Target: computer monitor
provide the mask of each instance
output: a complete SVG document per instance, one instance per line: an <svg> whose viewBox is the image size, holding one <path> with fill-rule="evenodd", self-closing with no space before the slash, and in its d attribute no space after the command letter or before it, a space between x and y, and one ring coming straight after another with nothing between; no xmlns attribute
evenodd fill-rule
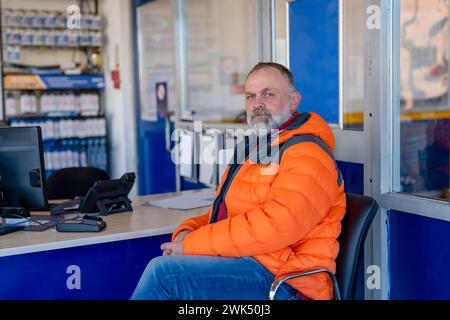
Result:
<svg viewBox="0 0 450 320"><path fill-rule="evenodd" d="M43 147L41 127L0 127L0 207L21 207L34 210L48 209Z"/></svg>

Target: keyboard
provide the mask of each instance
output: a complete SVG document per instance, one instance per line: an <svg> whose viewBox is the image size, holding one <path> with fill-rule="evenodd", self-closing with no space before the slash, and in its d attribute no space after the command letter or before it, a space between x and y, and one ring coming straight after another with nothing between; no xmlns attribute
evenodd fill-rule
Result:
<svg viewBox="0 0 450 320"><path fill-rule="evenodd" d="M0 225L0 235L4 235L7 234L24 229L24 226L6 225Z"/></svg>

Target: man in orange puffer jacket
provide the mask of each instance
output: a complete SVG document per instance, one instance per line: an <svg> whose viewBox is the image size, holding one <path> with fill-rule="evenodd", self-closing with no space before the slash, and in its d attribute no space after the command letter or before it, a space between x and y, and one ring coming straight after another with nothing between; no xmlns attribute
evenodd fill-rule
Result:
<svg viewBox="0 0 450 320"><path fill-rule="evenodd" d="M132 299L267 299L271 283L275 280L292 274L314 269L325 268L335 273L335 262L339 249L337 239L341 230L341 221L345 213L346 202L343 183L332 154L334 147L334 139L331 129L321 117L314 113L296 113L301 97L295 89L293 75L284 66L273 63L259 63L249 74L245 85L246 111L249 126L256 130L266 130L278 129L271 146L277 145L282 156L271 175L269 165L251 161L248 156L228 166L217 189L215 202L206 214L185 221L174 231L171 242L162 244L163 256L153 259L147 267L133 295ZM276 298L287 299L305 298L312 299L331 299L333 295L331 281L325 273L290 280L280 287ZM290 143L299 137L309 137L305 142Z"/></svg>

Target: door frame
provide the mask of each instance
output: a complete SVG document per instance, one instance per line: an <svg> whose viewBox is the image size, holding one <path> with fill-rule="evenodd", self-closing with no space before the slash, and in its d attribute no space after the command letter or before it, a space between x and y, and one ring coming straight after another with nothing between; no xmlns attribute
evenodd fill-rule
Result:
<svg viewBox="0 0 450 320"><path fill-rule="evenodd" d="M449 203L441 200L428 199L396 192L399 188L400 165L400 70L395 67L400 61L399 51L400 39L400 0L373 0L367 2L380 8L382 27L378 35L374 33L371 37L372 47L370 53L372 61L365 65L372 69L372 91L368 93L369 110L373 115L370 132L372 137L369 145L372 153L371 157L373 164L371 169L372 179L372 195L380 205L380 213L376 219L374 227L376 232L372 234L372 253L373 261L381 261L382 285L381 296L372 294L373 298L390 299L389 264L389 225L388 212L392 210L434 219L450 222Z"/></svg>
<svg viewBox="0 0 450 320"><path fill-rule="evenodd" d="M337 0L339 5L339 24L338 28L339 38L339 123L330 124L334 135L336 144L335 153L336 160L350 163L363 164L364 194L373 197L378 200L378 196L376 190L380 182L377 164L381 161L376 145L378 141L375 137L379 133L381 92L382 68L382 51L380 47L382 43L382 30L373 30L365 29L364 81L364 94L365 98L364 119L364 127L363 131L343 130L343 111L344 101L343 97L344 81L343 73L344 69L343 51L345 38L343 25L344 13L343 6L344 0ZM380 209L372 224L366 239L364 251L364 298L368 300L374 300L389 299L389 280L387 210ZM380 278L380 288L369 289L366 283L373 270L373 266L379 267L374 271L378 271ZM362 0L366 4L362 7L367 8L372 5L379 5L380 0ZM289 10L289 4L295 1L288 0L287 10ZM288 35L290 34L288 20ZM289 56L287 62L291 61Z"/></svg>

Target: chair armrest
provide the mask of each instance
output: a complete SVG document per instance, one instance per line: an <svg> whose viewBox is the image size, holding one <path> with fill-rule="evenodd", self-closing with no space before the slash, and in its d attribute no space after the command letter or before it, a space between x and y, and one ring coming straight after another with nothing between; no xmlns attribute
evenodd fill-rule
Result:
<svg viewBox="0 0 450 320"><path fill-rule="evenodd" d="M277 280L272 283L269 295L269 300L274 300L275 298L276 293L278 289L282 284L288 280L300 277L312 275L314 274L325 273L329 275L332 281L333 287L333 291L335 300L341 300L339 289L335 275L333 273L326 269L315 269L317 270L313 270L301 273L291 275L281 279Z"/></svg>

